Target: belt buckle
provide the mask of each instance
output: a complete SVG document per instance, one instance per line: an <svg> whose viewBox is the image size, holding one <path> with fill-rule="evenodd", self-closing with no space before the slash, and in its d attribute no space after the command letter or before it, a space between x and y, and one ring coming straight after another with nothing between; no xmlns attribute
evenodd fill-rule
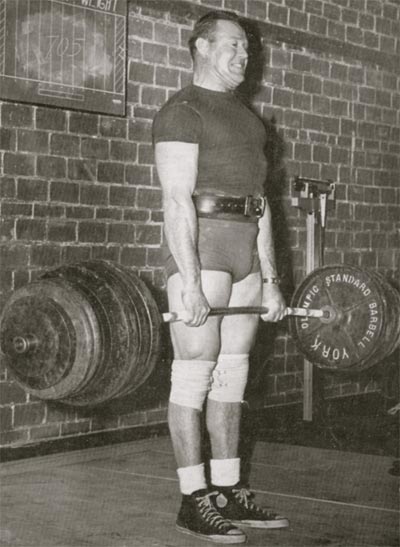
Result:
<svg viewBox="0 0 400 547"><path fill-rule="evenodd" d="M255 198L251 195L245 197L244 216L252 216L252 212L256 217L261 218L264 214L266 203L266 197L262 196Z"/></svg>

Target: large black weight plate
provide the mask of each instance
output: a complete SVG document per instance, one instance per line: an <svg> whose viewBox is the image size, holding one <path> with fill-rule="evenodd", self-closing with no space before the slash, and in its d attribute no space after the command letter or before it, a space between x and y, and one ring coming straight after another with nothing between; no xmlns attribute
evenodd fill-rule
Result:
<svg viewBox="0 0 400 547"><path fill-rule="evenodd" d="M91 382L78 392L64 401L79 406L97 405L117 396L120 391L125 384L126 362L131 356L131 347L137 347L139 340L137 324L133 313L129 314L124 293L117 284L105 279L105 275L97 273L91 266L91 262L84 262L79 264L67 265L49 272L46 277L55 277L61 279L77 289L89 303L96 315L99 326L101 349L98 362Z"/></svg>
<svg viewBox="0 0 400 547"><path fill-rule="evenodd" d="M16 291L8 301L2 313L1 326L1 348L4 355L6 364L14 378L30 393L44 399L59 399L77 389L85 382L90 381L90 370L92 361L96 359L96 323L90 309L85 309L80 297L75 291L56 282L40 280ZM34 344L23 349L17 341L34 340Z"/></svg>
<svg viewBox="0 0 400 547"><path fill-rule="evenodd" d="M291 306L298 307L322 309L326 307L332 310L336 317L328 322L322 319L292 317L290 322L292 334L300 350L308 360L322 369L333 370L359 370L374 363L375 356L380 350L381 338L385 323L385 309L380 288L375 277L371 274L353 266L336 265L321 268L308 275L295 292Z"/></svg>

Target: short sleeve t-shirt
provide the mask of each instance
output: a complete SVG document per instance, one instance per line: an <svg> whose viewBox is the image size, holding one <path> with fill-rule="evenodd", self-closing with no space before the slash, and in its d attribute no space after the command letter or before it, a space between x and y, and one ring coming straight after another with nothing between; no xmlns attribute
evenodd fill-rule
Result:
<svg viewBox="0 0 400 547"><path fill-rule="evenodd" d="M163 106L154 119L153 128L153 143L174 141L199 144L198 176L196 186L196 193L209 193L232 196L263 195L267 166L264 150L266 143L266 134L264 126L257 116L232 93L209 90L195 85L190 85L177 93Z"/></svg>

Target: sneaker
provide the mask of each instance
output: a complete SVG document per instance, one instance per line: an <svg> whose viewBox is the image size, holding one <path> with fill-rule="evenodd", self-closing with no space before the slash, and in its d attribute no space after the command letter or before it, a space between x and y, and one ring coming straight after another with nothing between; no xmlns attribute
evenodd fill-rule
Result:
<svg viewBox="0 0 400 547"><path fill-rule="evenodd" d="M252 500L253 495L249 490L238 485L231 487L215 487L218 492L215 502L217 510L225 519L229 519L233 523L242 526L247 526L255 528L282 528L290 526L287 518L277 514L270 509L257 506Z"/></svg>
<svg viewBox="0 0 400 547"><path fill-rule="evenodd" d="M177 519L176 526L179 531L192 535L204 540L216 543L231 544L242 543L246 542L247 538L243 532L221 516L210 499L218 494L218 492L213 492L209 493L205 490L199 490L189 495L183 495L182 504Z"/></svg>

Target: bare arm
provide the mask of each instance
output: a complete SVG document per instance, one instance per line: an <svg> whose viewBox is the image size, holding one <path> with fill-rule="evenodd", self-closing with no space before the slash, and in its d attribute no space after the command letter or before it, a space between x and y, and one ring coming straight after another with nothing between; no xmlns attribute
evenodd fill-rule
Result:
<svg viewBox="0 0 400 547"><path fill-rule="evenodd" d="M198 144L178 142L160 142L155 145L155 157L156 165L163 192L164 222L164 228L169 248L177 264L183 283L183 292L182 297L183 303L190 316L188 324L193 325L199 325L205 322L209 309L208 304L201 287L200 265L197 252L197 217L192 198L197 178Z"/></svg>
<svg viewBox="0 0 400 547"><path fill-rule="evenodd" d="M259 221L259 232L257 240L257 245L261 268L263 278L277 277L277 272L275 258L270 206L267 201L263 217ZM283 318L286 306L278 284L263 283L262 301L262 305L270 309L269 313L262 316L262 319L268 321L277 321Z"/></svg>

